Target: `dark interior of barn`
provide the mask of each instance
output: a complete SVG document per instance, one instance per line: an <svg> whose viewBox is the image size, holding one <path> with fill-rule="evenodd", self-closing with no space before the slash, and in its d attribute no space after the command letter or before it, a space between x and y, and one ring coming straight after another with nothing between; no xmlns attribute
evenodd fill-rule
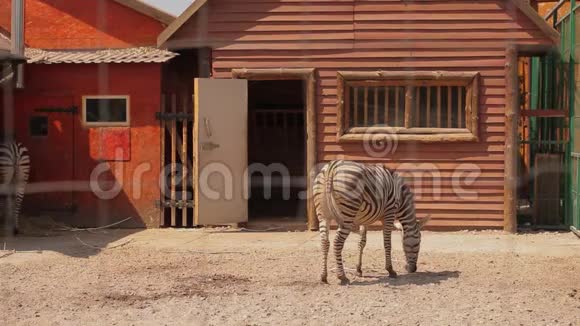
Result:
<svg viewBox="0 0 580 326"><path fill-rule="evenodd" d="M266 81L249 81L248 90L248 162L250 175L249 216L250 222L258 220L295 221L306 221L305 136L305 94L303 80L268 80Z"/></svg>

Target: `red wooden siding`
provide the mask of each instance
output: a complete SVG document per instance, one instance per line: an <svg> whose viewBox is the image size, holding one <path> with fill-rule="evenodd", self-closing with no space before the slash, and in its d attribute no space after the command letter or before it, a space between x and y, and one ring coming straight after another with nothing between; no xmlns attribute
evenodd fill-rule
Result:
<svg viewBox="0 0 580 326"><path fill-rule="evenodd" d="M26 17L25 38L27 47L50 49L117 48L140 46L156 46L156 37L165 28L162 23L113 1L87 0L77 1L47 0L26 0ZM0 29L10 31L10 14L11 0L0 0Z"/></svg>
<svg viewBox="0 0 580 326"><path fill-rule="evenodd" d="M320 162L340 158L368 162L379 162L409 172L436 167L440 174L441 192L440 199L433 199L433 180L427 176L420 182L412 182L417 193L422 195L417 202L420 215L433 214L432 226L449 227L501 227L503 222L504 118L505 94L505 48L509 43L530 44L549 44L550 40L522 13L505 1L426 1L407 3L401 0L383 1L358 0L332 1L253 0L241 2L234 0L211 0L169 40L168 44L208 44L213 46L213 73L216 78L230 78L232 68L317 68L318 149ZM336 113L337 87L336 74L338 70L359 71L388 70L422 70L477 71L481 73L480 103L480 143L430 144L400 143L396 152L381 158L375 158L367 154L360 143L338 144L336 137ZM477 192L477 197L460 198L453 190L452 177L461 164L473 164L481 169L481 176L463 189Z"/></svg>

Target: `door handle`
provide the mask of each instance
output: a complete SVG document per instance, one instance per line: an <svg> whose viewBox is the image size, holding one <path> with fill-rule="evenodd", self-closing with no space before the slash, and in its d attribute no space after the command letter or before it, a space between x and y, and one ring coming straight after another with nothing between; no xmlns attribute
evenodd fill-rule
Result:
<svg viewBox="0 0 580 326"><path fill-rule="evenodd" d="M212 132L209 118L204 118L204 121L205 129L207 137L211 137L212 136Z"/></svg>
<svg viewBox="0 0 580 326"><path fill-rule="evenodd" d="M202 150L206 151L210 151L216 149L220 147L220 145L212 142L205 142L201 144Z"/></svg>

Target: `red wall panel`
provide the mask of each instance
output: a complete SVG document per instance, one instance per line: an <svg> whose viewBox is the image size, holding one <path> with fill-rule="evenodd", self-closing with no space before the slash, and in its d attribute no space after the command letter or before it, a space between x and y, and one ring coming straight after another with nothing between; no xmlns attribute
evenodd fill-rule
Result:
<svg viewBox="0 0 580 326"><path fill-rule="evenodd" d="M118 64L104 65L88 64L84 65L62 64L60 65L29 65L26 69L26 89L16 92L15 99L19 113L16 117L16 139L26 139L29 132L27 118L39 107L38 100L43 98L62 97L70 98L72 103L79 108L79 113L72 116L73 122L64 132L72 132L74 139L72 147L74 164L73 179L77 182L88 182L95 169L107 167L98 180L105 190L113 186L104 181L115 181L121 185L120 192L114 198L102 200L90 191L75 192L73 202L79 210L71 222L77 225L101 225L131 216L136 225L158 226L158 211L154 203L159 197L160 147L160 128L154 114L159 111L161 94L161 64ZM128 95L130 99L130 128L88 128L82 125L82 95ZM53 155L35 158L33 153L32 169L44 169L48 166L42 160L57 160L64 154L57 151L58 144L53 144L49 135L47 145L56 147ZM109 161L117 146L130 151L119 161ZM36 98L36 104L26 103L32 98ZM31 182L40 182L43 180L31 180ZM104 152L102 144L107 144Z"/></svg>

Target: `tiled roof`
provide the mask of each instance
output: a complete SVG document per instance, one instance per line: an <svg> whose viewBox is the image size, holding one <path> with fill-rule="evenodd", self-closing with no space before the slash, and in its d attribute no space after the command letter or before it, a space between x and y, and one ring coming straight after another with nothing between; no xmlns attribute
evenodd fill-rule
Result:
<svg viewBox="0 0 580 326"><path fill-rule="evenodd" d="M64 63L83 64L106 63L161 63L166 62L178 55L172 52L149 47L140 47L138 48L112 49L98 50L47 50L27 48L25 54L28 63L45 64L60 64Z"/></svg>

